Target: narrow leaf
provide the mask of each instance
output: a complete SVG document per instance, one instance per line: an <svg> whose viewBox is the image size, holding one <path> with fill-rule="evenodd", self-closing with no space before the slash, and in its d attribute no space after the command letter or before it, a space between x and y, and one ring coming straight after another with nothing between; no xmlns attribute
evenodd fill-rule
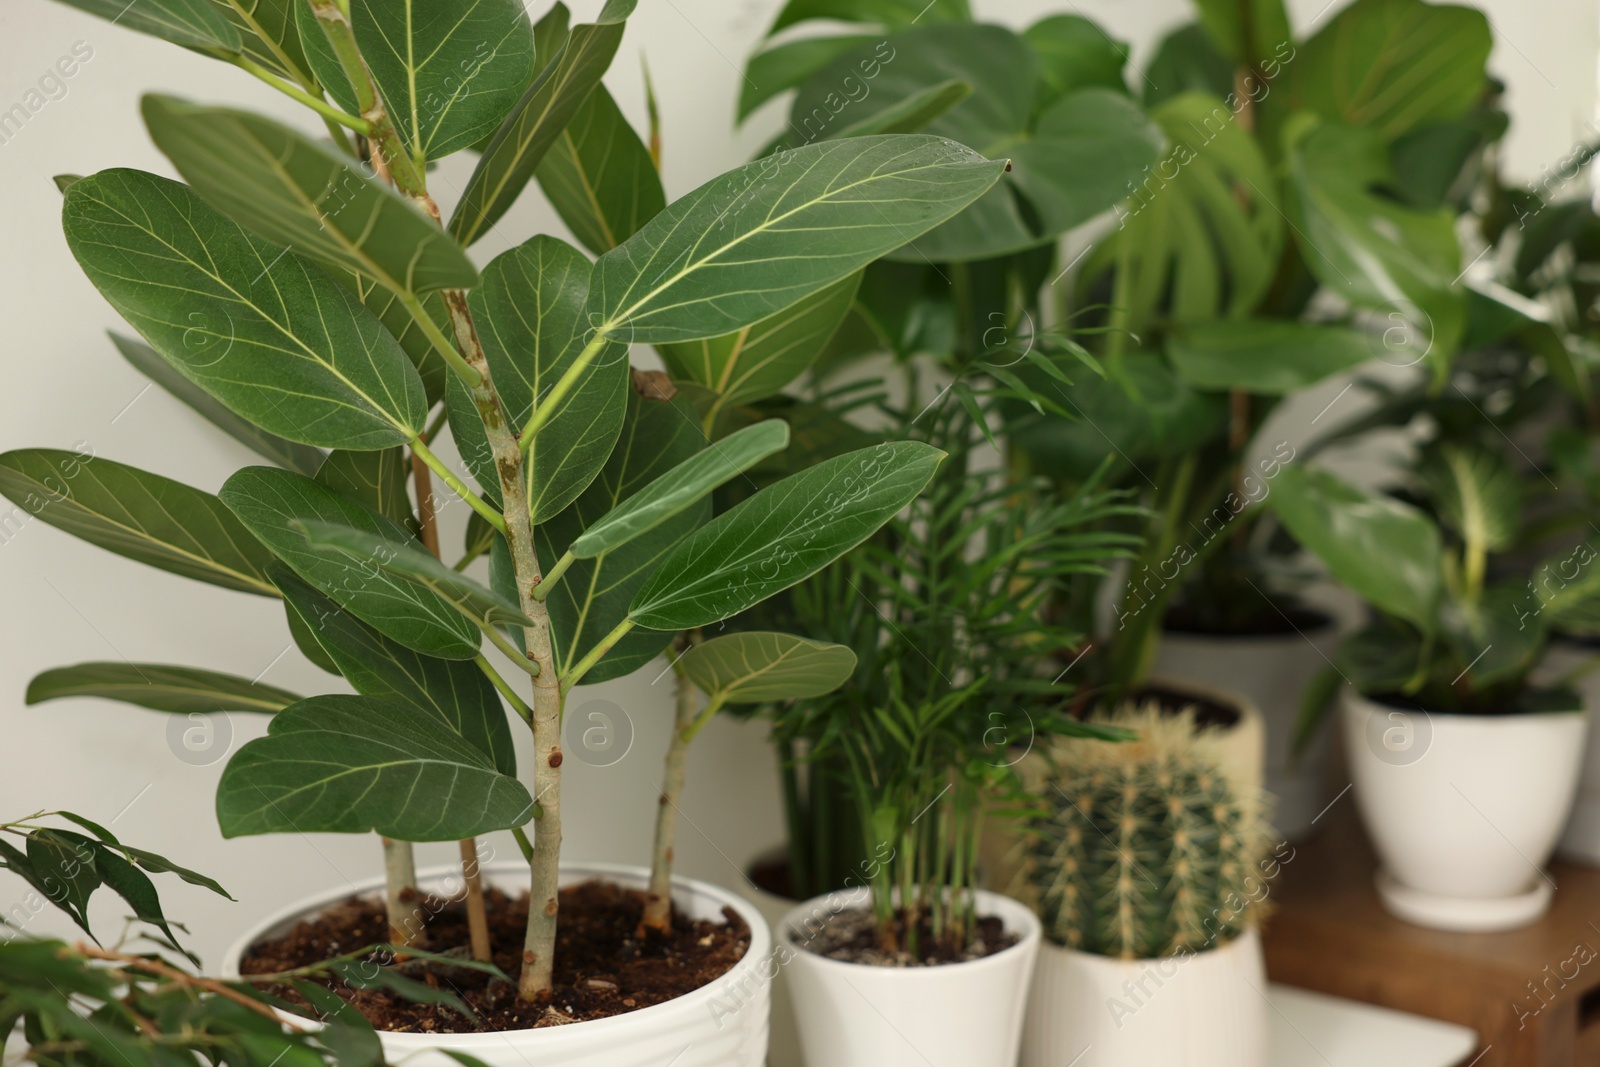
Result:
<svg viewBox="0 0 1600 1067"><path fill-rule="evenodd" d="M658 173L647 149L603 84L597 84L549 149L536 174L542 190L563 221L583 245L599 256L628 238L665 207L665 196Z"/></svg>
<svg viewBox="0 0 1600 1067"><path fill-rule="evenodd" d="M102 548L176 574L236 590L270 596L277 594L263 572L272 555L215 496L160 476L94 456L50 449L27 449L0 454L0 492L38 518Z"/></svg>
<svg viewBox="0 0 1600 1067"><path fill-rule="evenodd" d="M291 692L236 676L190 667L120 662L90 662L46 671L34 677L28 685L25 702L30 705L50 700L72 697L90 697L120 701L155 710L179 713L201 713L229 711L274 713L302 698Z"/></svg>

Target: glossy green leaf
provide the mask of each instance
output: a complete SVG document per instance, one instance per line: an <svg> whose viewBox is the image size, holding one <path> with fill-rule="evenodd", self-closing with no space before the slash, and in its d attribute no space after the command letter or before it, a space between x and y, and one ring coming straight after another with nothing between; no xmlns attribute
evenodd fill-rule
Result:
<svg viewBox="0 0 1600 1067"><path fill-rule="evenodd" d="M608 0L596 23L575 25L567 35L560 55L533 80L487 145L450 221L450 232L465 246L480 238L508 210L611 63L636 0Z"/></svg>
<svg viewBox="0 0 1600 1067"><path fill-rule="evenodd" d="M440 659L420 654L383 636L326 597L281 564L274 564L270 572L290 607L316 635L342 674L359 693L409 704L431 714L485 754L502 774L516 774L514 747L506 714L495 688L482 671L472 662Z"/></svg>
<svg viewBox="0 0 1600 1067"><path fill-rule="evenodd" d="M1435 616L1442 590L1441 545L1438 529L1422 512L1393 498L1371 495L1347 484L1325 471L1290 467L1280 470L1267 503L1298 542L1325 564L1334 578L1376 608L1410 622L1427 632L1436 628Z"/></svg>
<svg viewBox="0 0 1600 1067"><path fill-rule="evenodd" d="M312 71L303 49L295 16L297 0L212 0L213 4L234 27L241 39L241 50L244 55L270 71L300 86L313 78Z"/></svg>
<svg viewBox="0 0 1600 1067"><path fill-rule="evenodd" d="M742 632L723 635L693 646L677 662L700 689L725 703L752 704L816 697L836 689L850 678L856 666L856 654L842 645L812 641L783 632Z"/></svg>
<svg viewBox="0 0 1600 1067"><path fill-rule="evenodd" d="M412 540L396 538L336 523L311 520L291 520L291 529L302 535L312 550L327 557L348 559L351 565L373 567L408 582L450 604L464 616L484 628L504 624L527 625L531 622L516 603L452 569Z"/></svg>
<svg viewBox="0 0 1600 1067"><path fill-rule="evenodd" d="M152 138L193 188L211 204L253 232L323 262L371 278L391 292L416 294L442 288L467 288L477 283L477 272L463 250L430 219L391 188L357 167L356 162L273 120L241 110L194 105L172 97L153 94L145 96L141 109Z"/></svg>
<svg viewBox="0 0 1600 1067"><path fill-rule="evenodd" d="M804 21L822 19L883 25L889 27L907 26L922 22L970 22L972 17L968 0L789 0L781 10L768 32L769 36Z"/></svg>
<svg viewBox="0 0 1600 1067"><path fill-rule="evenodd" d="M26 449L0 454L0 492L37 518L105 549L167 571L239 591L276 596L264 573L271 554L213 495L151 473L91 455L48 449Z"/></svg>
<svg viewBox="0 0 1600 1067"><path fill-rule="evenodd" d="M1341 326L1311 324L1279 319L1243 319L1200 322L1173 332L1167 340L1167 352L1180 376L1197 388L1211 390L1240 389L1257 394L1284 395L1298 391L1328 377L1358 367L1374 358L1373 341L1363 332Z"/></svg>
<svg viewBox="0 0 1600 1067"><path fill-rule="evenodd" d="M1242 317L1255 308L1270 286L1281 252L1284 223L1276 184L1257 145L1222 101L1192 92L1167 101L1151 111L1173 145L1119 209L1119 233L1091 253L1080 274L1080 286L1088 287L1123 260L1129 328L1137 332L1161 318L1183 323Z"/></svg>
<svg viewBox="0 0 1600 1067"><path fill-rule="evenodd" d="M753 162L710 182L674 203L596 264L588 308L609 336L639 342L687 341L724 334L758 321L847 276L962 210L995 182L1005 167L950 141L925 135L881 135L811 145Z"/></svg>
<svg viewBox="0 0 1600 1067"><path fill-rule="evenodd" d="M887 108L841 128L836 136L845 137L890 133L912 133L920 131L969 97L973 90L971 84L959 79L949 79L923 89Z"/></svg>
<svg viewBox="0 0 1600 1067"><path fill-rule="evenodd" d="M141 0L136 4L123 0L61 0L67 5L108 20L119 26L151 35L182 46L203 50L216 49L228 53L239 53L242 43L239 34L210 0Z"/></svg>
<svg viewBox="0 0 1600 1067"><path fill-rule="evenodd" d="M598 256L624 241L665 207L665 196L656 167L647 149L603 84L596 85L552 145L536 172L542 191L575 237Z"/></svg>
<svg viewBox="0 0 1600 1067"><path fill-rule="evenodd" d="M521 0L403 0L351 0L351 19L358 45L401 138L419 160L437 159L477 142L497 128L535 77L533 29Z"/></svg>
<svg viewBox="0 0 1600 1067"><path fill-rule="evenodd" d="M757 107L787 90L795 89L842 54L876 42L882 38L857 35L842 35L806 38L772 47L751 57L745 67L736 117L741 124Z"/></svg>
<svg viewBox="0 0 1600 1067"><path fill-rule="evenodd" d="M85 930L89 930L86 910L90 896L102 883L95 863L96 851L92 843L81 835L68 831L41 829L28 834L26 844L27 861L47 889L46 894L51 903L65 911Z"/></svg>
<svg viewBox="0 0 1600 1067"><path fill-rule="evenodd" d="M289 470L313 476L325 460L324 453L318 449L291 441L265 431L238 416L180 373L149 346L136 339L112 332L110 336L118 350L129 363L169 393L193 409L217 427L258 454Z"/></svg>
<svg viewBox="0 0 1600 1067"><path fill-rule="evenodd" d="M682 394L669 401L646 399L630 388L623 434L598 478L569 509L535 530L540 559L553 563L592 525L677 465L690 459L707 444L693 409ZM702 499L649 532L597 558L575 562L553 587L546 601L560 674L566 672L626 617L635 592L676 543L710 518L710 501ZM654 658L666 645L671 635L638 630L628 633L583 679L588 684L626 675ZM502 581L506 570L502 551L491 563L499 562Z"/></svg>
<svg viewBox="0 0 1600 1067"><path fill-rule="evenodd" d="M588 527L569 549L576 558L587 559L603 555L655 528L709 496L714 489L789 445L789 428L782 420L770 419L741 429L711 444L645 486Z"/></svg>
<svg viewBox="0 0 1600 1067"><path fill-rule="evenodd" d="M92 662L48 670L34 677L28 685L25 701L30 704L71 697L91 697L125 702L154 710L181 713L202 713L228 711L273 713L302 698L291 692L235 676L192 667L122 662Z"/></svg>
<svg viewBox="0 0 1600 1067"><path fill-rule="evenodd" d="M715 409L731 407L774 396L816 362L851 309L862 276L858 272L807 297L800 302L733 333L695 341L660 345L660 354L675 379L692 381L716 393Z"/></svg>
<svg viewBox="0 0 1600 1067"><path fill-rule="evenodd" d="M385 328L398 342L416 369L423 385L426 401L430 409L444 396L446 380L452 373L443 356L407 308L402 298L366 276L343 271L330 270L335 278L351 287L365 306L377 316ZM434 291L420 297L423 311L445 337L450 337L453 328L441 293Z"/></svg>
<svg viewBox="0 0 1600 1067"><path fill-rule="evenodd" d="M424 393L414 368L391 336L354 295L300 256L244 231L181 184L138 171L112 169L75 183L66 193L64 213L67 241L80 265L102 294L175 369L247 421L289 440L325 447L372 449L407 442L419 434L427 413Z"/></svg>
<svg viewBox="0 0 1600 1067"><path fill-rule="evenodd" d="M535 397L545 397L577 359L591 333L584 316L592 264L581 253L555 238L541 235L498 256L485 271L483 284L468 297L506 418L519 430L533 413ZM628 386L628 353L623 345L609 343L590 362L528 447L526 494L534 523L543 523L564 509L585 489L605 463L621 430ZM453 420L452 431L462 458L490 500L500 501L498 469L470 394L458 381L447 387L452 412L464 413Z"/></svg>
<svg viewBox="0 0 1600 1067"><path fill-rule="evenodd" d="M334 451L329 454L314 476L317 483L366 507L404 527L409 527L415 523L407 487L410 464L405 448L394 448L365 452Z"/></svg>
<svg viewBox="0 0 1600 1067"><path fill-rule="evenodd" d="M96 870L102 883L123 899L133 910L133 918L152 925L161 930L175 946L178 942L177 935L165 915L159 894L150 878L136 866L110 848L102 845L94 845ZM197 967L201 960L190 952L183 952Z"/></svg>
<svg viewBox="0 0 1600 1067"><path fill-rule="evenodd" d="M326 695L303 700L273 717L267 736L247 743L229 761L218 784L217 815L224 837L280 832L373 832L408 841L453 840L523 825L532 818L533 800L516 778L497 772L488 757L429 714L404 704L365 696Z"/></svg>
<svg viewBox="0 0 1600 1067"><path fill-rule="evenodd" d="M317 635L296 611L290 606L285 604L285 617L292 641L297 649L313 664L327 673L337 676L342 676L338 665L328 654Z"/></svg>
<svg viewBox="0 0 1600 1067"><path fill-rule="evenodd" d="M386 636L417 651L448 659L472 659L478 652L481 634L449 602L407 579L389 574L370 559L354 560L341 554L326 554L311 547L291 523L322 522L348 527L400 544L409 542L410 534L394 522L306 478L268 467L245 468L228 479L219 495L232 512L302 578Z"/></svg>
<svg viewBox="0 0 1600 1067"><path fill-rule="evenodd" d="M1372 130L1306 121L1286 133L1291 194L1288 207L1305 262L1317 279L1358 306L1404 316L1421 332L1413 354L1399 353L1387 359L1430 364L1439 380L1465 329L1465 292L1454 285L1461 267L1461 255L1450 208L1425 213L1404 207L1380 191L1393 180L1385 145Z"/></svg>
<svg viewBox="0 0 1600 1067"><path fill-rule="evenodd" d="M944 453L922 442L901 441L881 444L827 460L757 492L691 535L659 566L635 596L628 615L639 625L664 630L685 629L717 623L812 575L867 538L917 496L931 478Z"/></svg>
<svg viewBox="0 0 1600 1067"><path fill-rule="evenodd" d="M1421 124L1458 117L1477 103L1485 89L1486 65L1493 43L1490 25L1484 13L1472 7L1429 3L1418 0L1357 0L1341 10L1305 44L1289 69L1289 101L1294 108L1314 112L1329 120L1370 129L1386 142Z"/></svg>
<svg viewBox="0 0 1600 1067"><path fill-rule="evenodd" d="M1021 35L1038 57L1040 74L1047 91L1039 104L1046 105L1063 96L1083 88L1098 87L1126 91L1122 73L1130 51L1128 44L1114 40L1097 24L1079 15L1062 14L1047 17L1028 27Z"/></svg>

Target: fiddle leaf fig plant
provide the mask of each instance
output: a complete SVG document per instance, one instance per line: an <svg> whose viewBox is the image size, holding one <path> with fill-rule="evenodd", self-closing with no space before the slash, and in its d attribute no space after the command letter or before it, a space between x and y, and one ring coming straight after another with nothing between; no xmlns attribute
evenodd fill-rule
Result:
<svg viewBox="0 0 1600 1067"><path fill-rule="evenodd" d="M375 0L300 0L294 18L226 20L208 5L152 4L134 26L235 64L325 120L332 143L260 115L154 95L143 102L145 124L184 182L130 169L105 170L67 185L62 216L69 246L92 282L150 347L125 347L171 391L275 462L238 470L216 496L90 456L24 451L0 456L0 489L50 523L155 567L284 601L300 649L357 691L299 698L210 672L163 667L144 677L162 696L91 665L36 681L39 697L92 692L158 707L247 709L274 714L267 735L237 750L222 774L216 807L223 834L376 831L397 845L513 829L529 858L531 896L518 990L533 1001L551 994L562 818L560 721L573 686L633 670L681 633L714 625L804 580L869 537L919 495L944 455L924 442L888 442L846 452L767 484L712 519L707 494L788 445L788 426L773 420L727 432L626 363L629 343L719 347L727 336L804 329L817 338L864 267L956 217L992 189L1007 167L941 135L885 133L802 145L732 170L643 218L618 204L649 205L660 180L640 168L636 139L596 87L634 3L610 0L595 25L570 27L559 4L535 30L519 2L479 4L461 20L415 17ZM842 677L843 652L776 634L740 650L711 644L689 664L710 694L708 709L781 690L809 693ZM532 177L557 190L588 173L608 199L591 212L558 195L598 258L537 234L478 269L463 248L494 225ZM439 558L434 480L473 509L472 552L456 567ZM469 190L448 220L427 186L431 163L485 141ZM777 345L744 366L740 396L781 386ZM533 766L516 773L502 698L532 732ZM465 461L465 478L433 450L447 426ZM621 144L625 170L604 174L607 146ZM488 584L463 572L487 550ZM409 855L393 851L390 868L403 882ZM674 733L675 752L709 712ZM77 5L111 18L110 5Z"/></svg>

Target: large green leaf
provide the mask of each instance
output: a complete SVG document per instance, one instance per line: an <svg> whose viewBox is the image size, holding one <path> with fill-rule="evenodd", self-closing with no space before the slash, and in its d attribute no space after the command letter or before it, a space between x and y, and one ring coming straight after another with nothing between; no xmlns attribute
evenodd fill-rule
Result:
<svg viewBox="0 0 1600 1067"><path fill-rule="evenodd" d="M336 523L308 520L292 520L291 528L302 535L312 550L332 558L345 558L354 566L375 567L384 573L414 584L418 589L436 595L483 629L504 624L527 625L532 623L522 612L517 602L486 587L448 566L411 540L396 538Z"/></svg>
<svg viewBox="0 0 1600 1067"><path fill-rule="evenodd" d="M794 305L742 329L722 336L659 346L661 355L675 379L692 381L716 393L715 409L740 405L775 395L817 361L850 310L862 277L859 272L814 293Z"/></svg>
<svg viewBox="0 0 1600 1067"><path fill-rule="evenodd" d="M371 278L391 292L416 294L440 288L468 288L477 283L477 272L463 250L428 217L385 184L359 169L355 162L270 119L235 109L199 106L171 97L153 94L145 97L141 108L152 138L192 187L209 202L249 230L331 265Z"/></svg>
<svg viewBox="0 0 1600 1067"><path fill-rule="evenodd" d="M65 194L64 225L69 245L86 274L106 298L176 370L249 422L289 440L325 447L372 449L410 441L421 431L427 406L418 374L393 338L349 290L295 253L245 232L183 185L139 171L111 169L76 182Z"/></svg>
<svg viewBox="0 0 1600 1067"><path fill-rule="evenodd" d="M1140 88L1146 108L1152 109L1187 93L1200 93L1217 100L1224 100L1235 91L1236 64L1221 51L1214 38L1199 22L1178 27L1163 38L1142 74Z"/></svg>
<svg viewBox="0 0 1600 1067"><path fill-rule="evenodd" d="M715 442L663 474L589 526L569 549L577 559L590 559L605 554L654 529L704 499L716 488L789 445L789 428L782 420L770 419L743 428Z"/></svg>
<svg viewBox="0 0 1600 1067"><path fill-rule="evenodd" d="M369 832L409 841L453 840L523 825L532 818L533 801L517 778L497 772L488 757L428 713L404 704L367 696L330 695L307 698L273 717L267 736L247 743L229 761L218 784L217 815L224 837L277 832Z"/></svg>
<svg viewBox="0 0 1600 1067"><path fill-rule="evenodd" d="M1375 496L1344 483L1326 471L1289 467L1282 469L1274 481L1268 504L1298 542L1326 565L1334 578L1378 609L1407 620L1427 632L1436 629L1436 614L1442 590L1441 543L1438 530L1423 512L1392 498Z"/></svg>
<svg viewBox="0 0 1600 1067"><path fill-rule="evenodd" d="M1260 65L1279 45L1292 42L1293 38L1283 0L1197 0L1196 6L1203 24L1223 51L1237 64L1248 67Z"/></svg>
<svg viewBox="0 0 1600 1067"><path fill-rule="evenodd" d="M890 27L902 27L924 22L970 22L972 17L968 0L788 0L767 32L769 36L804 21L822 19L874 24Z"/></svg>
<svg viewBox="0 0 1600 1067"><path fill-rule="evenodd" d="M211 0L212 4L231 22L242 39L241 50L244 55L270 71L302 86L314 78L302 46L295 17L297 0Z"/></svg>
<svg viewBox="0 0 1600 1067"><path fill-rule="evenodd" d="M1085 288L1112 269L1126 269L1127 277L1118 281L1129 328L1138 332L1161 318L1190 322L1248 315L1267 291L1278 263L1283 237L1283 223L1274 180L1256 143L1221 101L1196 92L1171 99L1151 110L1173 147L1149 172L1120 211L1120 233L1093 252L1080 273Z"/></svg>
<svg viewBox="0 0 1600 1067"><path fill-rule="evenodd" d="M407 703L431 714L490 757L496 769L505 774L516 773L514 746L506 715L493 684L473 662L445 660L420 654L387 638L340 607L281 564L274 564L269 571L289 606L314 633L341 673L359 693Z"/></svg>
<svg viewBox="0 0 1600 1067"><path fill-rule="evenodd" d="M989 161L947 139L922 135L879 135L811 145L758 160L711 181L671 205L596 264L589 305L592 319L614 339L658 343L718 336L750 325L849 275L957 213L995 183L1006 164Z"/></svg>
<svg viewBox="0 0 1600 1067"><path fill-rule="evenodd" d="M61 0L67 5L111 21L118 25L187 47L203 50L215 49L228 53L238 53L241 48L241 36L210 0L138 0L137 4L123 0Z"/></svg>
<svg viewBox="0 0 1600 1067"><path fill-rule="evenodd" d="M239 677L198 668L125 662L90 662L44 671L30 680L24 701L29 704L70 697L90 697L120 701L156 710L180 713L202 713L223 711L274 712L301 699L297 694Z"/></svg>
<svg viewBox="0 0 1600 1067"><path fill-rule="evenodd" d="M236 472L225 484L219 496L232 512L302 578L386 636L410 648L446 659L472 659L478 652L481 636L477 628L447 601L407 579L391 575L369 559L353 560L346 556L314 550L291 524L314 522L338 524L405 545L411 535L394 522L302 476L270 468L252 467Z"/></svg>
<svg viewBox="0 0 1600 1067"><path fill-rule="evenodd" d="M1046 91L1039 104L1047 105L1060 97L1083 88L1098 87L1125 91L1123 72L1130 50L1128 45L1111 39L1101 27L1083 16L1062 14L1047 17L1025 29L1023 36L1037 57L1041 77Z"/></svg>
<svg viewBox="0 0 1600 1067"><path fill-rule="evenodd" d="M1381 138L1371 130L1325 123L1319 125L1308 118L1286 134L1291 194L1289 206L1304 260L1316 278L1358 306L1406 317L1423 335L1406 355L1410 363L1429 361L1439 381L1464 330L1466 316L1464 291L1453 285L1462 264L1451 209L1423 212L1404 207L1379 191L1393 180L1387 152Z"/></svg>
<svg viewBox="0 0 1600 1067"><path fill-rule="evenodd" d="M665 196L656 167L647 149L603 84L596 85L549 149L536 171L540 186L557 213L579 241L597 255L605 253L628 238L665 207Z"/></svg>
<svg viewBox="0 0 1600 1067"><path fill-rule="evenodd" d="M573 26L558 57L534 79L486 146L450 222L450 232L465 246L477 240L508 210L605 72L621 41L627 17L631 14L637 0L608 0L596 23Z"/></svg>
<svg viewBox="0 0 1600 1067"><path fill-rule="evenodd" d="M263 430L238 416L180 373L149 346L138 340L112 332L110 336L118 350L130 364L169 393L193 409L217 427L260 455L287 469L313 476L325 460L324 454L318 449L288 440Z"/></svg>
<svg viewBox="0 0 1600 1067"><path fill-rule="evenodd" d="M717 623L808 577L866 539L915 498L931 478L944 452L921 442L900 441L881 444L830 459L757 492L694 533L671 553L635 596L628 615L636 624L660 630L684 629Z"/></svg>
<svg viewBox="0 0 1600 1067"><path fill-rule="evenodd" d="M359 503L405 528L415 523L407 490L407 478L410 467L404 448L395 447L371 452L352 452L337 450L329 454L314 476L316 483Z"/></svg>
<svg viewBox="0 0 1600 1067"><path fill-rule="evenodd" d="M594 523L681 463L691 459L706 443L693 409L682 394L671 400L646 399L630 388L624 432L598 478L565 512L535 529L539 553L548 567ZM559 671L564 674L626 617L635 592L676 543L710 518L710 502L703 498L641 537L630 541L597 558L576 561L552 588L547 600ZM583 679L590 684L628 674L661 653L671 635L636 630L626 635Z"/></svg>
<svg viewBox="0 0 1600 1067"><path fill-rule="evenodd" d="M1240 389L1257 394L1282 395L1295 392L1335 374L1347 371L1369 361L1373 355L1372 343L1365 333L1341 326L1311 324L1279 319L1245 319L1199 322L1173 332L1167 339L1167 352L1180 376L1194 387L1209 390Z"/></svg>
<svg viewBox="0 0 1600 1067"><path fill-rule="evenodd" d="M536 396L543 399L574 364L590 335L584 316L592 264L581 253L555 238L541 235L498 256L485 271L483 284L468 296L506 417L519 429L532 416ZM592 481L609 456L622 427L628 384L627 352L623 345L609 344L588 363L528 447L526 492L533 523L543 523L567 507ZM464 461L491 500L500 501L498 469L470 394L459 382L446 386L452 411L463 415L453 420L452 431Z"/></svg>
<svg viewBox="0 0 1600 1067"><path fill-rule="evenodd" d="M994 25L920 25L842 53L807 80L793 100L785 142L792 144L842 137L870 127L876 117L893 114L936 87L963 83L973 92L924 128L926 132L964 144L991 158L1011 157L1011 173L968 209L896 254L901 257L937 261L987 258L1033 246L1112 207L1160 150L1160 135L1124 92L1093 87L1052 102L1035 121L1035 102L1051 93L1033 49L1013 31Z"/></svg>
<svg viewBox="0 0 1600 1067"><path fill-rule="evenodd" d="M399 134L419 161L439 158L478 142L497 128L535 76L533 31L522 0L351 0L350 11L355 37Z"/></svg>
<svg viewBox="0 0 1600 1067"><path fill-rule="evenodd" d="M879 37L856 35L841 35L807 38L778 45L756 54L747 62L741 86L736 118L741 123L760 105L782 93L796 88L832 62L841 54L880 41Z"/></svg>
<svg viewBox="0 0 1600 1067"><path fill-rule="evenodd" d="M264 573L272 555L215 496L157 475L91 455L48 449L25 449L0 454L0 492L37 518L107 550L177 574L240 591L273 596L277 595Z"/></svg>
<svg viewBox="0 0 1600 1067"><path fill-rule="evenodd" d="M1305 44L1289 69L1288 103L1295 109L1312 111L1331 121L1368 128L1386 142L1420 125L1458 117L1472 107L1484 93L1487 60L1494 42L1487 16L1473 7L1427 3L1422 0L1357 0L1340 11Z"/></svg>
<svg viewBox="0 0 1600 1067"><path fill-rule="evenodd" d="M854 652L842 645L807 640L798 636L775 632L742 632L723 635L691 647L678 662L697 687L724 703L763 703L820 696L844 684L851 677L857 662Z"/></svg>
<svg viewBox="0 0 1600 1067"><path fill-rule="evenodd" d="M446 379L452 375L443 355L409 311L402 296L386 289L375 280L359 274L342 271L330 271L336 279L350 286L366 307L376 315L390 334L396 339L415 367L422 382L427 403L430 409L444 396ZM422 310L445 337L449 337L453 328L441 292L434 291L421 296Z"/></svg>

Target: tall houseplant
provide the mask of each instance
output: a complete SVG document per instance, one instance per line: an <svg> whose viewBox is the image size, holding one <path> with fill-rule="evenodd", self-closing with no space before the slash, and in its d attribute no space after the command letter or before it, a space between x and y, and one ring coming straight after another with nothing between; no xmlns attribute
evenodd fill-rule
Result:
<svg viewBox="0 0 1600 1067"><path fill-rule="evenodd" d="M123 24L237 65L321 116L336 139L331 149L286 125L246 112L149 95L142 110L152 137L189 184L121 168L64 181L66 239L88 277L195 396L280 441L343 453L409 455L475 511L492 558L487 587L438 559L401 522L290 468L246 467L215 496L110 461L11 452L4 491L40 517L124 555L218 585L286 599L358 693L284 702L267 734L232 756L219 785L218 816L225 834L373 830L396 840L450 840L531 823L529 915L518 986L522 999L539 1002L552 991L561 828L561 712L567 693L604 663L643 663L679 632L716 623L811 575L903 508L930 478L940 454L921 442L882 443L804 469L705 523L706 494L786 442L783 426L753 426L705 450L694 420L630 386L626 345L719 338L806 299L956 214L995 184L1006 166L943 138L886 134L802 147L732 171L648 217L657 180L646 156L610 148L638 143L596 86L634 4L612 0L596 23L571 27L560 4L536 28L515 0L474 7L463 20L416 18L388 4L323 0L267 11L156 0L118 15ZM501 218L537 169L549 193L605 251L595 261L552 237L536 236L477 271L463 250ZM533 732L531 790L508 771L509 735L501 704L395 700L398 688L438 697L465 663L477 668ZM154 672L197 711L236 707L259 692L250 682L182 669ZM447 227L427 185L428 163L483 141L481 157ZM583 502L622 447L656 462L643 482L603 483L611 506L593 511ZM429 447L445 417L480 488L476 492ZM602 200L569 197L565 183L586 176L606 186ZM147 684L152 675L136 665L121 695ZM505 655L497 668L480 648L485 638ZM503 678L506 663L529 678L521 688Z"/></svg>

